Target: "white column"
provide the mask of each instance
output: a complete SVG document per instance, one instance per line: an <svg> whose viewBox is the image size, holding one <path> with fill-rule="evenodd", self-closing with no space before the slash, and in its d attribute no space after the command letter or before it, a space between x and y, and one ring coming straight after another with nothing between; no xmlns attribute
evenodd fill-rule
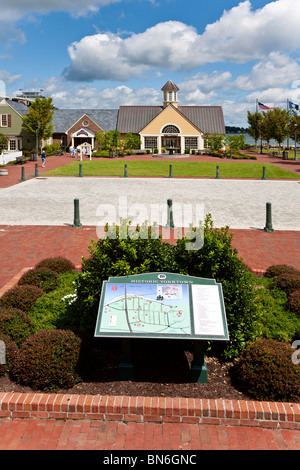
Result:
<svg viewBox="0 0 300 470"><path fill-rule="evenodd" d="M162 137L160 134L157 138L157 142L158 146L157 149L158 147L158 153L161 153L162 145Z"/></svg>
<svg viewBox="0 0 300 470"><path fill-rule="evenodd" d="M182 136L180 137L181 141L181 154L184 154L185 152L185 140L184 136Z"/></svg>
<svg viewBox="0 0 300 470"><path fill-rule="evenodd" d="M143 135L140 135L141 145L141 150L144 150L145 148L145 139Z"/></svg>

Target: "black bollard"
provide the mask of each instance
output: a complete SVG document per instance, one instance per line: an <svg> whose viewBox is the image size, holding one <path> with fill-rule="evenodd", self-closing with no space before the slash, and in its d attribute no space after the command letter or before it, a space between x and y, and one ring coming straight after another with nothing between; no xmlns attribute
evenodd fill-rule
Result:
<svg viewBox="0 0 300 470"><path fill-rule="evenodd" d="M266 180L266 168L267 167L263 166L263 173L262 180Z"/></svg>
<svg viewBox="0 0 300 470"><path fill-rule="evenodd" d="M79 167L79 177L82 177L82 165L80 162Z"/></svg>
<svg viewBox="0 0 300 470"><path fill-rule="evenodd" d="M38 177L39 176L38 171L38 165L36 162L35 167L35 177Z"/></svg>
<svg viewBox="0 0 300 470"><path fill-rule="evenodd" d="M73 227L76 228L82 227L82 224L80 223L79 208L79 200L80 199L76 198L74 200L74 220Z"/></svg>
<svg viewBox="0 0 300 470"><path fill-rule="evenodd" d="M271 204L272 203L268 202L266 204L266 224L264 228L264 231L269 232L274 232L274 230L272 226L272 217Z"/></svg>
<svg viewBox="0 0 300 470"><path fill-rule="evenodd" d="M127 168L127 164L125 164L124 167L124 177L128 177Z"/></svg>
<svg viewBox="0 0 300 470"><path fill-rule="evenodd" d="M25 181L25 171L24 166L22 166L21 171L21 181Z"/></svg>
<svg viewBox="0 0 300 470"><path fill-rule="evenodd" d="M172 199L168 199L167 202L168 208L167 219L167 223L166 228L174 228L173 215L172 203Z"/></svg>
<svg viewBox="0 0 300 470"><path fill-rule="evenodd" d="M170 164L169 167L169 178L173 178L172 168L172 164Z"/></svg>
<svg viewBox="0 0 300 470"><path fill-rule="evenodd" d="M219 166L217 166L216 169L216 179L220 179L219 170Z"/></svg>

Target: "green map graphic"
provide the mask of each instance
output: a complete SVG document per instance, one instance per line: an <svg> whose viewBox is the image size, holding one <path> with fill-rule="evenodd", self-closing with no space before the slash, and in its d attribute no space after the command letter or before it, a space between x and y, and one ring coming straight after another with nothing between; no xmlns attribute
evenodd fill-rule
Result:
<svg viewBox="0 0 300 470"><path fill-rule="evenodd" d="M103 332L120 333L162 334L167 335L185 334L187 335L191 334L191 325L189 303L189 293L187 285L175 285L123 284L107 284L105 292L103 314L101 320L100 330Z"/></svg>

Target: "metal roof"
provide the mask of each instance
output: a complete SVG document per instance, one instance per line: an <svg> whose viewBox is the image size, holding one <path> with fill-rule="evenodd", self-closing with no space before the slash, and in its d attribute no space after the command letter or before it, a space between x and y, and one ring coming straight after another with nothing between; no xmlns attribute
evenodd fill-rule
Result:
<svg viewBox="0 0 300 470"><path fill-rule="evenodd" d="M6 103L18 113L22 116L28 113L28 107L22 103L17 101L12 100L4 97L3 99L7 102ZM2 98L0 96L0 102Z"/></svg>
<svg viewBox="0 0 300 470"><path fill-rule="evenodd" d="M117 125L117 130L121 133L129 133L129 132L137 134L142 129L163 110L163 106L120 106Z"/></svg>
<svg viewBox="0 0 300 470"><path fill-rule="evenodd" d="M223 111L221 106L179 106L178 108L181 113L185 116L204 133L211 133L225 134L225 125L224 120Z"/></svg>
<svg viewBox="0 0 300 470"><path fill-rule="evenodd" d="M222 106L178 106L178 111L184 115L188 120L204 133L212 133L225 134L225 126ZM117 126L117 130L121 133L126 133L130 132L134 133L138 133L165 108L161 106L121 106L119 112Z"/></svg>
<svg viewBox="0 0 300 470"><path fill-rule="evenodd" d="M170 80L168 80L166 84L160 89L163 91L179 91L179 88Z"/></svg>
<svg viewBox="0 0 300 470"><path fill-rule="evenodd" d="M54 109L53 122L54 128L53 133L64 133L78 121L82 117L86 115L92 119L99 127L105 131L114 130L116 129L118 114L118 109Z"/></svg>

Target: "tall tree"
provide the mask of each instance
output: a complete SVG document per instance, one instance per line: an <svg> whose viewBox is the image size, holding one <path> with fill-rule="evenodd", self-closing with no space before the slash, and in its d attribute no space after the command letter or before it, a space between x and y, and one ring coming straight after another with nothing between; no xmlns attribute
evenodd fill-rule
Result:
<svg viewBox="0 0 300 470"><path fill-rule="evenodd" d="M22 128L27 131L30 135L35 136L38 134L38 146L42 144L42 140L50 137L53 133L53 126L52 122L54 111L54 107L52 102L52 98L45 98L37 97L31 104L28 109L28 113L24 116L23 121Z"/></svg>
<svg viewBox="0 0 300 470"><path fill-rule="evenodd" d="M258 112L252 113L248 110L248 122L249 126L248 131L249 135L255 140L255 147L257 144L258 139L261 137L261 126L263 118L261 113Z"/></svg>
<svg viewBox="0 0 300 470"><path fill-rule="evenodd" d="M265 115L267 115L270 120L270 131L272 136L278 143L280 148L281 144L285 139L288 136L289 132L290 112L287 110L283 110L277 107L262 113Z"/></svg>

